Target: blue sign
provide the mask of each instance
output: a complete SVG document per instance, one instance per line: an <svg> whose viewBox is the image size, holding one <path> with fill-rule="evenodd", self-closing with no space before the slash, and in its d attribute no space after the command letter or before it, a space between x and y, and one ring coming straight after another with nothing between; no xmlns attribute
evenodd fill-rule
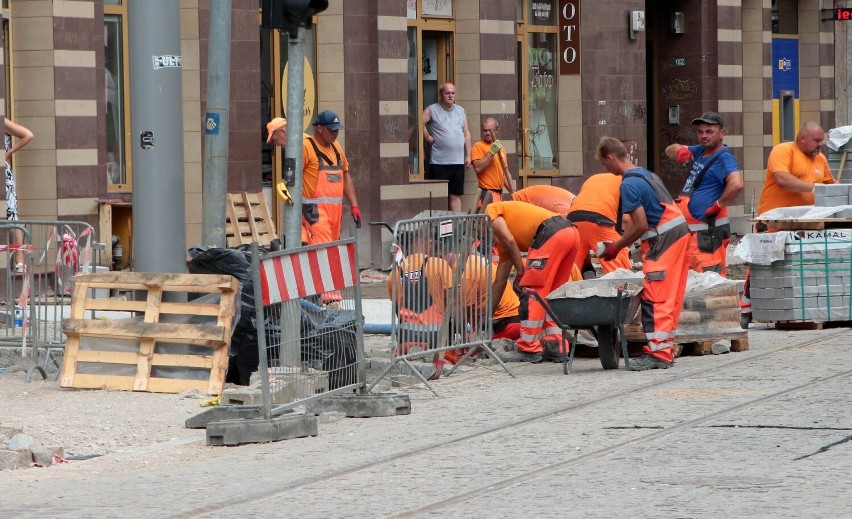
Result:
<svg viewBox="0 0 852 519"><path fill-rule="evenodd" d="M799 40L787 38L773 38L772 43L772 97L777 100L780 96L779 91L794 91L793 97L799 99Z"/></svg>
<svg viewBox="0 0 852 519"><path fill-rule="evenodd" d="M219 130L220 114L217 112L206 112L205 133L207 135L219 135Z"/></svg>

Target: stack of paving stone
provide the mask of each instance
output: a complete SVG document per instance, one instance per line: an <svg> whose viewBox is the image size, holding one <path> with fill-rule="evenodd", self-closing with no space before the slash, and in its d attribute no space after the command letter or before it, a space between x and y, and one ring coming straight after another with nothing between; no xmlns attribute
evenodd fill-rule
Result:
<svg viewBox="0 0 852 519"><path fill-rule="evenodd" d="M761 321L808 321L819 322L852 320L852 299L850 295L850 282L852 278L852 229L805 231L789 232L784 252L784 260L774 262L770 265L752 265L750 279L752 307L754 319Z"/></svg>
<svg viewBox="0 0 852 519"><path fill-rule="evenodd" d="M828 184L824 185L816 185L814 191L816 207L831 207L846 206L850 205L850 189L852 189L852 184ZM832 216L835 218L852 218L852 207L842 209L837 213Z"/></svg>

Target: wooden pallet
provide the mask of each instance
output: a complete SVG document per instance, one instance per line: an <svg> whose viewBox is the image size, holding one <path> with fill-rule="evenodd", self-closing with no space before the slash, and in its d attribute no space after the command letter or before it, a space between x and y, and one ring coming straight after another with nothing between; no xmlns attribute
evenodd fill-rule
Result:
<svg viewBox="0 0 852 519"><path fill-rule="evenodd" d="M694 354L695 355L702 355L711 354L711 345L717 341L727 339L731 340L731 352L739 352L749 350L748 333L746 329L740 332L728 333L693 333L676 335L675 344L680 345L684 355ZM646 339L641 325L635 324L625 325L625 336L629 342L645 343ZM740 323L736 323L737 328Z"/></svg>
<svg viewBox="0 0 852 519"><path fill-rule="evenodd" d="M804 330L820 330L829 328L852 327L852 321L827 321L823 322L795 320L797 321L777 321L774 323L776 329L781 330L793 331Z"/></svg>
<svg viewBox="0 0 852 519"><path fill-rule="evenodd" d="M227 193L228 200L226 220L226 235L228 247L235 247L256 242L261 246L269 246L272 241L278 238L275 229L265 198L262 193L251 193L242 192L238 193Z"/></svg>
<svg viewBox="0 0 852 519"><path fill-rule="evenodd" d="M62 326L67 339L60 381L60 387L97 388L172 393L193 389L213 395L221 394L228 362L231 326L235 310L238 281L230 275L168 274L125 272L110 272L75 276L70 317ZM142 300L126 300L94 298L94 289L116 289L122 291L134 291ZM143 318L112 320L90 319L92 310L134 312ZM180 299L189 299L188 294L218 294L218 302L174 302ZM186 324L190 319L203 324Z"/></svg>

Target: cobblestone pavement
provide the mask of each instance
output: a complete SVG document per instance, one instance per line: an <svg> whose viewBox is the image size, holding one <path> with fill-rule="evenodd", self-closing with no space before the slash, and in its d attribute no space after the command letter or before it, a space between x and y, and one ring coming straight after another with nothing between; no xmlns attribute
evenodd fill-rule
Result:
<svg viewBox="0 0 852 519"><path fill-rule="evenodd" d="M852 409L849 399L852 330L844 328L799 333L760 328L750 332L750 351L716 356L679 358L672 369L638 373L602 370L597 359L577 359L571 376L563 376L561 364L513 364L517 379L497 369L481 368L436 382L440 398L421 388L410 388L412 414L390 418L346 419L320 424L318 437L226 448L205 446L202 432L190 439L47 469L0 473L0 517L391 517L852 517Z"/></svg>

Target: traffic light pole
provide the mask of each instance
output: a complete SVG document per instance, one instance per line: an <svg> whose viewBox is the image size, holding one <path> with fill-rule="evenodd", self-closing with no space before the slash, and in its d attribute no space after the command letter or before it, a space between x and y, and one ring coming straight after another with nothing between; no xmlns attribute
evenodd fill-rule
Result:
<svg viewBox="0 0 852 519"><path fill-rule="evenodd" d="M203 182L202 205L202 244L224 248L226 244L225 227L228 168L230 72L231 18L232 0L217 0L210 3L209 23L208 59Z"/></svg>
<svg viewBox="0 0 852 519"><path fill-rule="evenodd" d="M288 36L287 119L287 137L283 176L283 180L287 186L293 201L293 205L287 205L284 210L284 221L285 249L293 249L301 246L301 226L302 204L303 174L303 149L302 145L304 128L303 118L304 110L304 48L303 44L305 28L289 28Z"/></svg>

